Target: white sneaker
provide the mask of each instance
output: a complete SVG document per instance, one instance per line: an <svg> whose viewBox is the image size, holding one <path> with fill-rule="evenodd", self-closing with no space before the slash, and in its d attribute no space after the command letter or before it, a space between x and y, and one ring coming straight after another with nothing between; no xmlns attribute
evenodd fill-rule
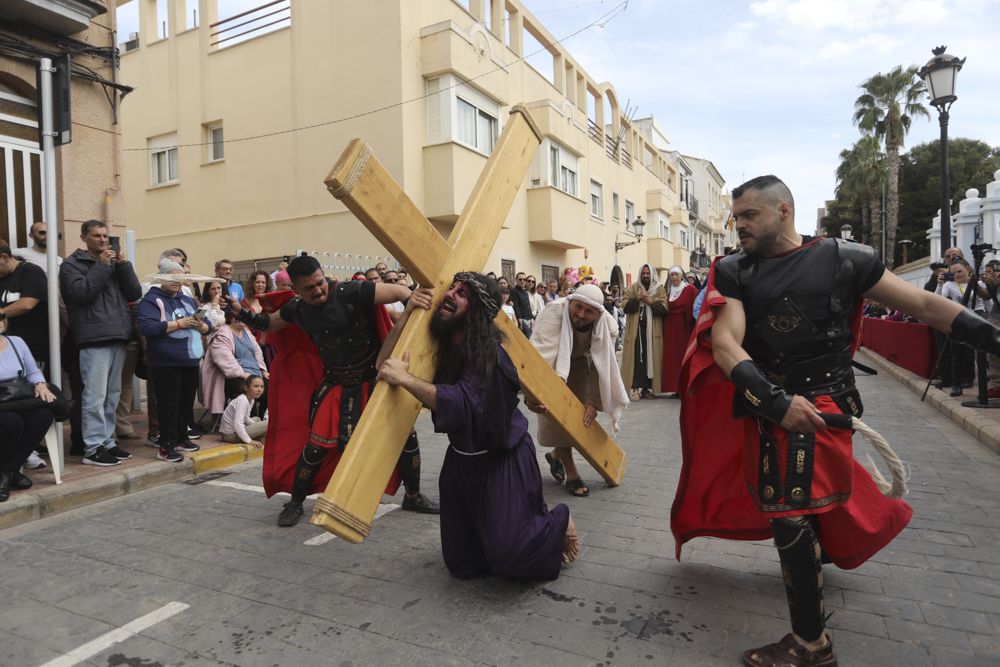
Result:
<svg viewBox="0 0 1000 667"><path fill-rule="evenodd" d="M30 469L35 469L45 467L47 466L47 463L41 458L37 452L32 451L28 458L24 464L24 467Z"/></svg>

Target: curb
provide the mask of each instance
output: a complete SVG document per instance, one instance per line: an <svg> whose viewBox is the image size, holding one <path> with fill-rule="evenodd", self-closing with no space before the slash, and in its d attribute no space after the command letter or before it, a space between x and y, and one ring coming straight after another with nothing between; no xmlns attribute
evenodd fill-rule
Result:
<svg viewBox="0 0 1000 667"><path fill-rule="evenodd" d="M960 405L963 400L969 400L970 395L954 398L933 388L928 393L925 401L996 453L1000 454L1000 423L983 415L981 411ZM887 360L882 356L861 347L857 352L864 356L864 361L887 373L919 396L922 395L927 384L927 380Z"/></svg>
<svg viewBox="0 0 1000 667"><path fill-rule="evenodd" d="M210 472L262 457L264 451L247 445L224 444L217 447L188 454L182 463L157 462L117 472L109 472L93 477L61 484L30 492L13 494L7 502L0 504L0 529L6 528L112 498L152 488L159 485L188 479Z"/></svg>

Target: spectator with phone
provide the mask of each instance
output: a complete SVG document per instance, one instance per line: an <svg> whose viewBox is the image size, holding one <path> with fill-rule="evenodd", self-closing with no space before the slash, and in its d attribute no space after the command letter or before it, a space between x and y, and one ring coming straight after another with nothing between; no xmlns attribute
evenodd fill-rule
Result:
<svg viewBox="0 0 1000 667"><path fill-rule="evenodd" d="M70 330L79 349L79 364L84 386L81 399L85 465L114 466L132 456L115 441L116 410L121 392L121 379L127 344L133 337L133 323L128 303L141 297L141 287L131 263L121 254L110 247L108 226L105 222L91 219L81 224L81 237L86 247L73 253L61 264L59 278L62 295L66 304Z"/></svg>

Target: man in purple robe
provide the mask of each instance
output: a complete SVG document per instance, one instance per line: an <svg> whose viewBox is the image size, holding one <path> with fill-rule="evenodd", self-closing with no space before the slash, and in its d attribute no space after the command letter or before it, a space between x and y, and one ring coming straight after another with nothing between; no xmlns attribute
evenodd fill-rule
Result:
<svg viewBox="0 0 1000 667"><path fill-rule="evenodd" d="M496 283L480 273L459 272L431 321L431 333L439 344L438 363L433 384L409 374L408 352L402 360L389 358L380 366L379 379L404 388L431 410L436 432L446 433L450 444L440 476L442 550L446 566L454 576L465 579L489 575L544 580L557 579L562 564L574 561L579 551L579 538L567 507L561 503L549 511L544 503L540 473L526 417L517 409L520 383L513 363L501 346L502 336L493 321L499 311L500 293ZM394 331L403 329L400 322Z"/></svg>

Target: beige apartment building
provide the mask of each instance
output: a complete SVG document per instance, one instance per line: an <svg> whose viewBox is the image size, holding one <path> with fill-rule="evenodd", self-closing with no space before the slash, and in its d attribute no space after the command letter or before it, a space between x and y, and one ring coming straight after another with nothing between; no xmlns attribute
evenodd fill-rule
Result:
<svg viewBox="0 0 1000 667"><path fill-rule="evenodd" d="M152 266L161 250L178 245L188 252L194 271L209 272L215 259L227 257L245 272L254 264L270 269L284 256L303 250L317 256L329 273L344 278L386 256L383 248L324 187L323 180L349 140L360 136L442 234L449 234L515 103L526 106L545 135L485 270L534 273L541 278L559 275L565 267L590 265L599 279L627 282L645 261L662 270L676 263L686 267L695 238L676 158L656 144L647 126L628 122L612 83L595 81L547 29L516 0L370 0L278 0L232 17L219 18L215 0L128 0L138 5L138 31L124 44L121 77L137 87L124 106L125 198L131 226L138 232L140 266ZM542 48L543 65L524 58ZM634 221L645 221L642 240L636 239Z"/></svg>
<svg viewBox="0 0 1000 667"><path fill-rule="evenodd" d="M63 256L80 247L80 222L94 218L108 221L115 236L124 234L124 209L120 183L120 151L118 123L121 98L129 89L118 81L114 13L104 0L3 0L0 4L0 33L5 45L0 58L0 239L14 247L31 246L27 233L34 221L47 221L50 241L60 232L58 251ZM72 141L55 149L57 211L45 211L43 192L43 157L39 140L36 71L40 56L55 57L69 53L73 62L70 84Z"/></svg>

